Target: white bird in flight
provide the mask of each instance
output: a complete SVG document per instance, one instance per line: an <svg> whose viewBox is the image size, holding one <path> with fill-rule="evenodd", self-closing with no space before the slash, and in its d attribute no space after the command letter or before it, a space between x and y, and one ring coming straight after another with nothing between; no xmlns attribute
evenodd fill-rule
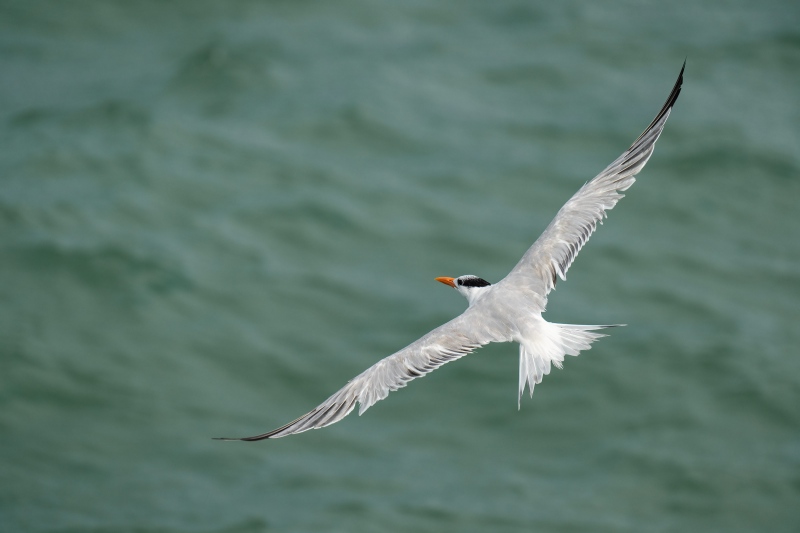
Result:
<svg viewBox="0 0 800 533"><path fill-rule="evenodd" d="M543 319L548 294L555 287L558 276L562 279L580 250L610 209L625 195L620 193L633 185L636 175L647 163L681 90L685 62L667 100L653 121L625 152L583 187L562 207L546 229L507 276L494 285L477 276L439 277L435 279L454 288L468 300L468 308L464 313L427 334L403 349L381 360L351 380L341 389L309 413L277 429L251 437L218 439L252 441L282 437L324 427L340 421L359 404L359 415L391 392L451 361L458 359L491 342L519 342L519 405L527 383L531 396L534 388L549 373L552 365L561 368L565 355L577 355L602 335L593 331L614 326L555 324Z"/></svg>

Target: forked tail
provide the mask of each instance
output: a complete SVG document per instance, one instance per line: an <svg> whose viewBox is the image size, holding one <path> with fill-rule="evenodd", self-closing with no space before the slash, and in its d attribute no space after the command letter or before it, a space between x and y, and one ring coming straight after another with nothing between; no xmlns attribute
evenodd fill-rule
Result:
<svg viewBox="0 0 800 533"><path fill-rule="evenodd" d="M607 335L592 332L601 329L623 325L582 325L560 324L545 322L545 326L535 340L520 344L519 394L518 410L521 406L521 399L527 382L531 398L534 386L542 381L543 376L549 374L551 369L551 363L561 369L565 355L577 356L581 351L590 349L592 342Z"/></svg>

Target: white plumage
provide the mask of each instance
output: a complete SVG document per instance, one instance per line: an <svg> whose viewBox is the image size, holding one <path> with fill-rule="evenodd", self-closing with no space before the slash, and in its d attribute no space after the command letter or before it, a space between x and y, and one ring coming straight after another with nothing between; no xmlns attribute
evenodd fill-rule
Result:
<svg viewBox="0 0 800 533"><path fill-rule="evenodd" d="M393 391L449 362L464 356L490 342L516 342L520 344L519 399L528 385L532 396L533 389L551 369L551 364L560 368L566 355L577 355L602 335L593 331L611 326L586 326L549 323L542 318L549 292L554 288L558 277L563 279L576 256L606 214L623 196L622 192L629 188L650 157L681 89L685 64L667 100L653 121L628 149L597 176L587 183L565 204L542 234L505 278L493 285L475 276L436 279L455 288L468 299L469 307L464 313L427 334L408 346L370 367L309 413L279 428L260 435L238 439L222 439L252 441L285 436L327 426L341 420L359 404L359 415Z"/></svg>

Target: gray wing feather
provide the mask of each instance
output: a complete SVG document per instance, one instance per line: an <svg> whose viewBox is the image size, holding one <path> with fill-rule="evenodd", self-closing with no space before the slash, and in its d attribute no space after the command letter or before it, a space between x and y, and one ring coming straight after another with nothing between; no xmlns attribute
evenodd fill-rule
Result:
<svg viewBox="0 0 800 533"><path fill-rule="evenodd" d="M677 80L668 98L653 121L628 149L598 175L582 187L560 210L546 229L506 278L520 289L535 293L543 310L547 295L555 286L558 278L565 279L566 273L580 250L606 215L606 211L612 209L623 196L622 192L635 183L635 176L645 165L653 152L655 144L661 133L680 92L685 66L685 61Z"/></svg>
<svg viewBox="0 0 800 533"><path fill-rule="evenodd" d="M264 434L238 439L219 439L253 441L282 437L327 426L339 421L349 414L359 402L359 416L375 403L385 398L389 393L405 386L409 381L423 376L444 364L465 356L483 345L496 340L485 329L472 327L469 317L472 311L468 309L465 313L429 333L402 350L382 360L351 380L341 389L312 411L285 425Z"/></svg>

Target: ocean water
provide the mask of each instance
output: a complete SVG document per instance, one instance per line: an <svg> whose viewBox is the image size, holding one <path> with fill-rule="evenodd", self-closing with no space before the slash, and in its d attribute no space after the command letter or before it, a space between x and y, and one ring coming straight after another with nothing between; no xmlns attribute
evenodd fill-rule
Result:
<svg viewBox="0 0 800 533"><path fill-rule="evenodd" d="M548 532L799 531L800 525L800 8L797 2L564 2L481 1L183 2L1 2L0 24L0 530L42 532ZM551 295L547 318L560 323L627 323L547 377L517 411L517 346L494 344L412 383L368 410L322 430L260 443L212 441L213 436L248 436L279 426L311 409L362 370L462 311L467 302L432 278L473 273L495 282L506 274L571 194L624 150L657 113L687 57L684 89L648 166Z"/></svg>

